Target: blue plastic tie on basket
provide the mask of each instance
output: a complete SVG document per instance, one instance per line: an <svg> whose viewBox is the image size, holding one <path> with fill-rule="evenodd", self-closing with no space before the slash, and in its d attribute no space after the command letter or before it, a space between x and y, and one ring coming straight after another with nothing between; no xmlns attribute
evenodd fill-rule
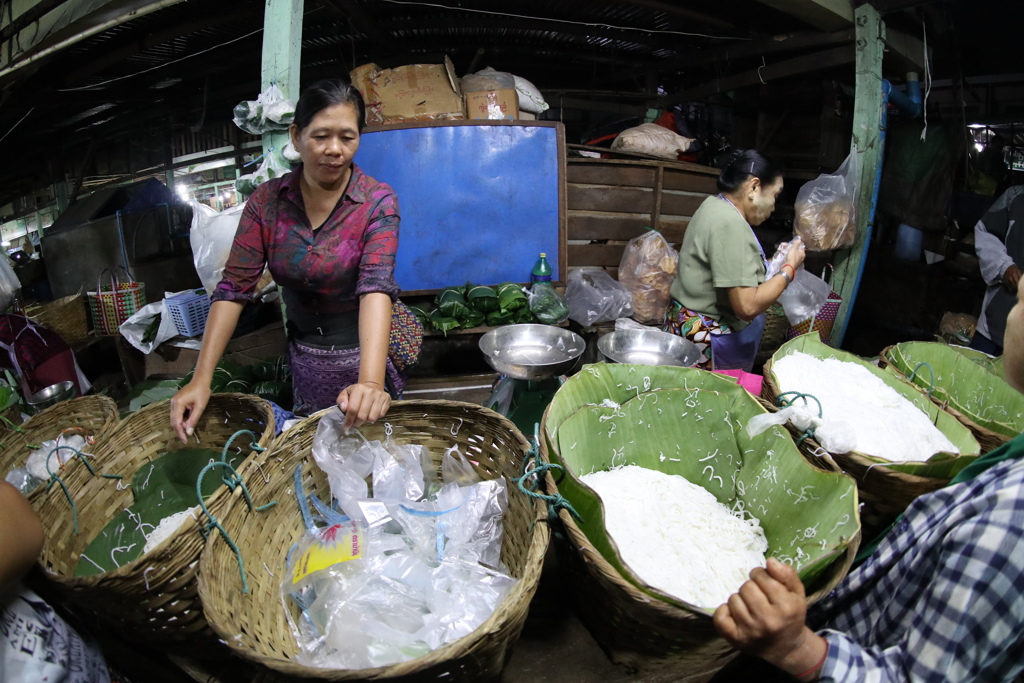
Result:
<svg viewBox="0 0 1024 683"><path fill-rule="evenodd" d="M235 555L238 564L243 586L243 594L248 594L248 584L243 559L237 545L213 513L209 510L203 497L201 488L203 477L210 471L217 468L227 470L222 477L222 482L233 491L240 487L249 509L259 512L276 505L276 500L259 507L254 507L249 490L234 467L227 461L227 454L230 447L235 438L242 434L248 434L252 439L249 446L253 451L260 452L266 450L256 442L257 435L249 430L239 430L230 437L222 450L221 459L210 463L201 470L196 480L196 492L200 507L210 521L200 530L206 537L212 529L216 528Z"/></svg>
<svg viewBox="0 0 1024 683"><path fill-rule="evenodd" d="M813 399L817 405L819 418L823 418L823 410L820 400L813 395L797 391L782 392L775 397L778 405L783 408L792 406L797 399L803 399L805 403L809 403L808 399ZM813 428L809 428L802 434L796 442L796 445L801 445L803 441L810 437L815 437L815 432ZM792 398L783 398L788 396Z"/></svg>
<svg viewBox="0 0 1024 683"><path fill-rule="evenodd" d="M913 383L917 373L920 368L925 367L929 370L931 377L931 381L927 393L927 397L931 400L935 382L935 374L931 365L927 362L921 362L915 367L908 379Z"/></svg>
<svg viewBox="0 0 1024 683"><path fill-rule="evenodd" d="M557 516L558 509L565 509L580 523L583 519L568 500L559 493L553 494L543 493L537 490L542 484L544 475L549 471L556 471L564 476L564 468L557 464L544 462L539 450L539 425L535 423L535 429L531 447L527 452L524 462L524 474L520 477L515 479L518 489L528 497L545 501L549 508L548 513L549 521L554 520Z"/></svg>

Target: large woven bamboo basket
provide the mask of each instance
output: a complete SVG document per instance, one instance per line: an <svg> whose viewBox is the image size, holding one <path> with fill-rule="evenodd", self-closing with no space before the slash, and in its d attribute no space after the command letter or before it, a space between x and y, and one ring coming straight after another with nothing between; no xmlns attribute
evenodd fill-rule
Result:
<svg viewBox="0 0 1024 683"><path fill-rule="evenodd" d="M870 540L887 529L916 497L943 488L949 482L949 478L923 477L891 469L856 452L830 454L822 448L818 442L787 423L787 428L795 439L801 440L799 446L806 459L813 464L820 467L827 461L829 456L840 469L855 479L862 507L860 512L863 538ZM770 359L766 364L761 398L774 405L780 390L774 380L771 370L773 363Z"/></svg>
<svg viewBox="0 0 1024 683"><path fill-rule="evenodd" d="M980 445L982 453L987 453L1010 441L1011 437L997 433L979 424L966 415L950 405L948 401L941 400L934 396L929 396L934 403L953 416L970 430ZM891 363L889 357L895 345L884 348L879 357L879 366L885 368L891 368L902 375L900 369Z"/></svg>
<svg viewBox="0 0 1024 683"><path fill-rule="evenodd" d="M304 420L281 435L244 475L256 507L275 499L278 504L261 512L252 510L242 501L233 501L221 524L240 550L250 591L245 595L236 557L223 539L213 535L201 559L200 593L211 625L234 652L261 665L259 681L314 680L485 681L498 676L524 624L530 600L536 590L549 537L546 506L520 493L512 480L521 475L529 444L510 421L494 412L473 404L449 401L401 401L393 404L385 419L359 428L367 439L385 440L387 432L398 443L425 445L438 469L445 450L457 445L484 478L505 477L508 484L508 507L504 517L501 558L513 576L519 580L488 620L468 636L411 661L371 669L341 670L310 668L291 661L298 651L280 595L281 578L286 573L286 553L303 534L303 524L293 488L294 467L301 464L304 486L323 500L331 499L326 475L317 465L310 451L321 413Z"/></svg>
<svg viewBox="0 0 1024 683"><path fill-rule="evenodd" d="M89 339L89 333L85 299L80 290L78 293L36 306L30 307L26 310L26 315L33 321L57 333L65 342L68 346L73 348L82 344Z"/></svg>
<svg viewBox="0 0 1024 683"><path fill-rule="evenodd" d="M116 403L108 397L100 395L92 395L62 401L33 416L20 426L20 432L5 425L6 429L0 436L0 470L4 475L13 468L22 467L33 449L29 446L37 446L46 441L51 441L67 430L74 430L77 434L95 438L97 445L116 427L119 417ZM38 496L41 488L32 494Z"/></svg>
<svg viewBox="0 0 1024 683"><path fill-rule="evenodd" d="M77 460L67 465L64 480L77 508L79 531L75 534L72 508L60 486L51 486L35 503L48 535L39 561L57 591L63 594L70 603L95 615L126 639L200 656L219 650L223 653L202 612L196 579L200 552L206 542L201 529L206 520L188 521L155 549L113 571L86 577L74 576L81 553L114 516L134 501L132 489L115 480L93 475ZM97 473L121 475L126 483L141 467L168 452L199 446L214 449L222 449L237 430L248 429L257 435L260 447L267 447L274 436L275 426L271 405L255 396L236 394L214 394L196 428L197 440L183 445L170 425L170 400L150 404L125 419L95 447L93 465ZM215 515L224 509L234 495L241 495L241 489L232 492L225 486L209 498L206 505ZM234 445L244 446L251 440L239 438Z"/></svg>

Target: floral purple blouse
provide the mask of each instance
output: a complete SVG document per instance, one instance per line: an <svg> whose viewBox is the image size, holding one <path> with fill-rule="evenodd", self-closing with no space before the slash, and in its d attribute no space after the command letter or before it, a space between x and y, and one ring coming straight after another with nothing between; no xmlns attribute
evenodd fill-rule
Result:
<svg viewBox="0 0 1024 683"><path fill-rule="evenodd" d="M393 277L400 219L396 194L391 187L367 176L353 163L351 179L341 199L325 223L315 231L307 216L300 187L301 165L290 173L260 185L247 201L221 281L212 295L212 300L253 301L256 286L266 264L279 287L283 288L287 306L307 315L334 315L357 311L360 295L374 292L387 293L394 301L399 289Z"/></svg>

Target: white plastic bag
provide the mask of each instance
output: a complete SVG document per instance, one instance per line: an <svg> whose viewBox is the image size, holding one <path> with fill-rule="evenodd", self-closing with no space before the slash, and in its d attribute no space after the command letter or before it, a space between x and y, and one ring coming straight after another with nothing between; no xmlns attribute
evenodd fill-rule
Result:
<svg viewBox="0 0 1024 683"><path fill-rule="evenodd" d="M515 87L519 95L519 105L521 110L535 114L539 114L550 108L543 96L533 83L519 76L513 75Z"/></svg>
<svg viewBox="0 0 1024 683"><path fill-rule="evenodd" d="M0 256L0 312L5 311L11 306L15 299L17 293L23 286L6 256Z"/></svg>
<svg viewBox="0 0 1024 683"><path fill-rule="evenodd" d="M803 185L798 192L795 204L795 231L804 241L809 251L823 251L852 246L856 237L856 211L858 180L857 156L852 151L835 174L823 174Z"/></svg>
<svg viewBox="0 0 1024 683"><path fill-rule="evenodd" d="M611 149L646 154L654 157L676 160L679 153L688 151L694 139L682 136L662 126L652 123L646 123L623 131L617 136L611 145Z"/></svg>
<svg viewBox="0 0 1024 683"><path fill-rule="evenodd" d="M812 407L801 403L787 407L775 413L766 413L757 415L749 420L746 428L749 436L754 437L765 431L774 425L783 425L788 422L801 431L814 430L814 437L826 451L836 454L848 453L856 448L856 432L848 423L840 421L827 421L820 418Z"/></svg>
<svg viewBox="0 0 1024 683"><path fill-rule="evenodd" d="M272 84L253 101L244 101L235 106L233 112L233 121L238 127L247 132L256 135L272 130L279 130L288 128L294 120L295 104L285 98L284 94L276 84Z"/></svg>
<svg viewBox="0 0 1024 683"><path fill-rule="evenodd" d="M190 235L190 242L194 258L195 268L206 291L213 292L221 280L224 268L232 246L244 206L240 204L220 212L202 203L191 201L190 205L193 211Z"/></svg>
<svg viewBox="0 0 1024 683"><path fill-rule="evenodd" d="M564 297L569 308L569 317L585 327L601 322L629 316L633 314L632 296L625 286L614 279L601 268L581 268L570 271Z"/></svg>
<svg viewBox="0 0 1024 683"><path fill-rule="evenodd" d="M820 278L810 273L805 268L801 267L796 270L796 276L779 297L778 301L783 307L791 325L795 325L816 315L827 300L831 292L831 286Z"/></svg>
<svg viewBox="0 0 1024 683"><path fill-rule="evenodd" d="M157 346L178 335L177 328L165 302L166 298L193 291L194 290L185 290L172 293L165 292L165 299L146 305L122 323L118 329L121 335L134 347L145 354L151 353ZM143 341L147 329L157 315L161 316L159 325L155 337L147 341Z"/></svg>

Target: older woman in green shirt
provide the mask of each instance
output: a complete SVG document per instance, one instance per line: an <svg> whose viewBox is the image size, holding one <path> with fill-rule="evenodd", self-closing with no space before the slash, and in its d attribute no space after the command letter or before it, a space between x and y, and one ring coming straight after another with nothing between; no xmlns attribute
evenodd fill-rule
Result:
<svg viewBox="0 0 1024 683"><path fill-rule="evenodd" d="M764 312L775 302L795 276L795 271L804 262L805 250L801 242L795 241L779 274L767 280L765 255L752 229L770 216L783 186L782 170L775 161L753 149L736 153L717 180L719 194L707 198L696 211L686 231L680 252L677 276L671 287L673 300L664 330L686 337L695 343L705 356L698 366L707 369L734 369L751 370L764 326Z"/></svg>

